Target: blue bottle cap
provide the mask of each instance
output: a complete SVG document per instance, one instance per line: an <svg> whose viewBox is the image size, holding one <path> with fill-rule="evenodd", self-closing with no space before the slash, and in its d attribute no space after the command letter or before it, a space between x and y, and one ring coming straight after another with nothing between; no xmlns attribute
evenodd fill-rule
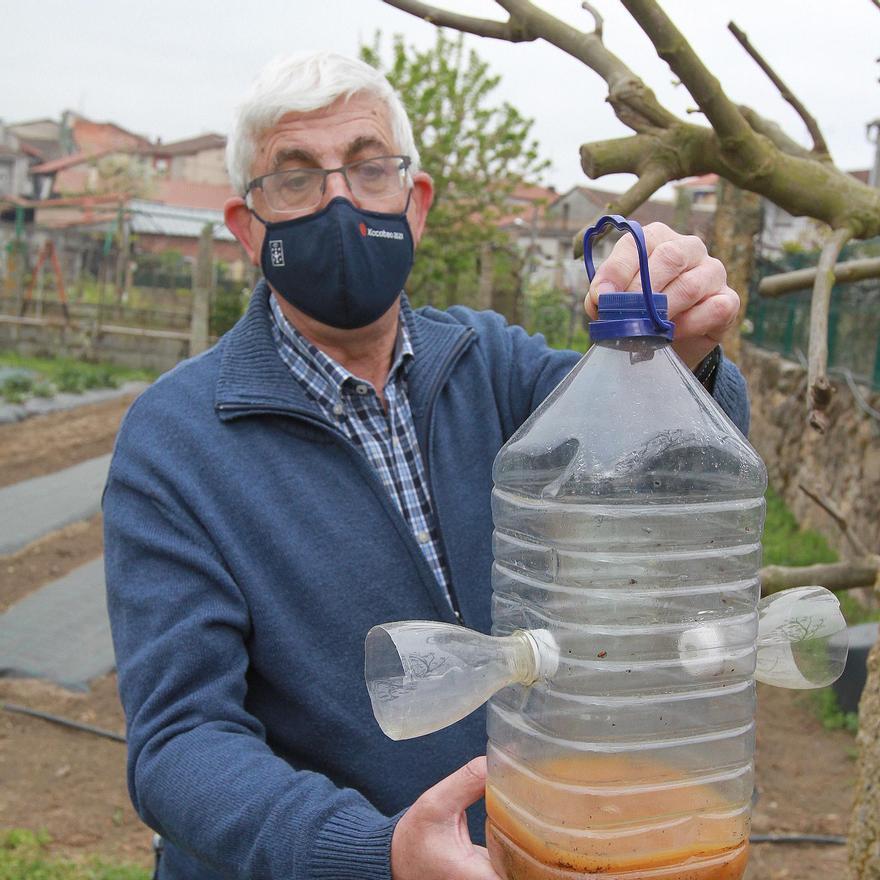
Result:
<svg viewBox="0 0 880 880"><path fill-rule="evenodd" d="M669 339L673 339L673 328L665 329L659 328L647 309L642 292L611 293L600 294L598 302L598 319L590 323L590 335L592 340L639 336L659 336ZM652 297L657 315L662 323L671 324L667 319L667 298L665 294L653 293Z"/></svg>
<svg viewBox="0 0 880 880"><path fill-rule="evenodd" d="M610 224L623 231L629 231L634 237L638 255L642 293L609 293L599 295L599 318L590 324L590 335L592 340L642 336L653 336L672 340L675 325L668 319L666 295L653 293L649 276L647 249L642 228L638 222L628 220L618 215L606 215L586 231L584 237L584 260L588 276L591 282L595 274L592 256L592 239L606 226Z"/></svg>

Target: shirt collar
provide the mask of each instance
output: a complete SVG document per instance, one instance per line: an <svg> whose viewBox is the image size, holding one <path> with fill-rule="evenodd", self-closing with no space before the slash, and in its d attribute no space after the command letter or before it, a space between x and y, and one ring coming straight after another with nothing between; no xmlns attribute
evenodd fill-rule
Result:
<svg viewBox="0 0 880 880"><path fill-rule="evenodd" d="M345 383L359 383L363 381L314 345L286 319L274 294L269 294L269 302L273 333L279 352L284 345L295 354L312 374L309 378L313 381L317 379L337 400L341 395ZM408 324L411 319L410 309L401 309L393 357L386 384L401 374L405 377L414 355ZM289 363L289 358L282 358Z"/></svg>

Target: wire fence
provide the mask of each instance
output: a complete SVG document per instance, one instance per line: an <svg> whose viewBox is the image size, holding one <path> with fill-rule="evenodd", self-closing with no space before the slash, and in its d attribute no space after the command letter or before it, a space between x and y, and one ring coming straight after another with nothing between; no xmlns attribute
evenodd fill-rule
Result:
<svg viewBox="0 0 880 880"><path fill-rule="evenodd" d="M880 280L874 279L835 286L831 297L828 322L828 372L840 374L880 392ZM751 329L747 338L753 345L776 352L789 359L801 360L808 351L811 293L807 290L772 298L757 295L757 283L764 276L817 265L817 254L797 253L785 255L782 259L759 261L757 276L750 298L746 316ZM880 240L876 239L843 252L840 259L844 261L880 249Z"/></svg>

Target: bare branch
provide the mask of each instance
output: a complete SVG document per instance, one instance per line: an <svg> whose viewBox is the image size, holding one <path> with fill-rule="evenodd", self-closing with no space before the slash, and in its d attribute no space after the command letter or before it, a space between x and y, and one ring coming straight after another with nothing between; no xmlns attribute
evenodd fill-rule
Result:
<svg viewBox="0 0 880 880"><path fill-rule="evenodd" d="M582 8L590 14L594 21L594 32L601 40L603 37L603 30L604 22L603 18L600 14L587 0L583 0L581 4Z"/></svg>
<svg viewBox="0 0 880 880"><path fill-rule="evenodd" d="M869 556L870 552L867 547L858 537L850 531L849 524L846 518L830 499L815 492L803 483L799 483L799 489L830 515L842 532L858 556Z"/></svg>
<svg viewBox="0 0 880 880"><path fill-rule="evenodd" d="M809 268L767 276L761 279L758 286L758 293L762 296L770 298L780 296L795 291L811 288L815 280L817 268ZM856 281L880 277L880 258L867 258L835 264L833 268L836 283L850 283Z"/></svg>
<svg viewBox="0 0 880 880"><path fill-rule="evenodd" d="M774 565L762 568L759 572L763 595L767 595L798 586L820 585L832 591L839 591L863 587L874 587L880 572L880 557L871 556L862 559L843 562L797 567L778 566Z"/></svg>
<svg viewBox="0 0 880 880"><path fill-rule="evenodd" d="M657 142L656 138L641 134L628 137L617 138L583 144L580 149L581 165L587 176L593 179L612 173L639 173L639 169L654 156Z"/></svg>
<svg viewBox="0 0 880 880"><path fill-rule="evenodd" d="M530 41L536 39L512 17L506 22L478 18L451 12L417 0L383 0L386 4L417 17L438 27L448 27L478 36L515 42Z"/></svg>
<svg viewBox="0 0 880 880"><path fill-rule="evenodd" d="M649 166L640 176L636 183L628 190L617 198L607 203L602 213L618 214L626 216L631 214L669 180L668 174L663 166ZM574 236L572 243L574 258L580 258L583 254L583 238L587 225Z"/></svg>
<svg viewBox="0 0 880 880"><path fill-rule="evenodd" d="M789 155L798 156L802 158L819 159L830 162L830 156L819 156L799 144L795 140L788 136L778 124L763 117L751 108L745 105L738 105L740 111L749 124L756 132L765 136L778 148L783 152Z"/></svg>
<svg viewBox="0 0 880 880"><path fill-rule="evenodd" d="M835 281L834 266L843 246L852 236L852 231L848 228L834 230L824 245L818 262L811 301L808 362L809 408L809 423L822 434L827 428L827 419L825 412L830 402L833 387L827 377L827 330L831 290Z"/></svg>
<svg viewBox="0 0 880 880"><path fill-rule="evenodd" d="M813 152L826 156L831 156L824 138L815 119L806 108L787 86L750 42L747 36L734 22L730 20L728 28L743 48L758 65L780 92L781 96L789 103L798 114L806 126L814 145Z"/></svg>
<svg viewBox="0 0 880 880"><path fill-rule="evenodd" d="M586 33L561 21L528 0L495 0L510 15L507 23L454 15L417 0L385 0L397 8L444 25L495 38L521 40L544 39L600 75L608 85L608 99L618 119L635 132L653 138L655 156L625 157L634 166L628 170L641 175L648 164L666 168L667 181L713 172L739 187L762 195L793 216L810 216L836 230L848 226L854 237L865 238L880 234L880 196L877 191L835 167L830 158L802 148L775 126L747 108L740 109L724 93L719 84L653 0L621 0L698 103L713 128L688 122L665 109L645 83L619 58L609 51L601 39L601 30ZM589 144L584 167L589 168L589 153L600 150Z"/></svg>
<svg viewBox="0 0 880 880"><path fill-rule="evenodd" d="M608 208L610 213L625 215L629 215L645 202L668 181L668 175L666 170L662 165L648 167L640 176L636 183L618 198L611 202Z"/></svg>
<svg viewBox="0 0 880 880"><path fill-rule="evenodd" d="M600 33L595 32L584 33L525 0L496 0L511 16L524 25L530 34L543 39L580 61L604 79L609 89L608 99L618 116L620 107L626 107L640 118L657 127L664 128L675 124L679 120L658 102L652 90L619 58L607 49L602 41Z"/></svg>
<svg viewBox="0 0 880 880"><path fill-rule="evenodd" d="M760 164L765 158L755 133L733 102L726 95L716 77L711 74L680 32L654 0L620 0L652 42L657 52L686 87L717 133L722 154L735 153L739 162Z"/></svg>

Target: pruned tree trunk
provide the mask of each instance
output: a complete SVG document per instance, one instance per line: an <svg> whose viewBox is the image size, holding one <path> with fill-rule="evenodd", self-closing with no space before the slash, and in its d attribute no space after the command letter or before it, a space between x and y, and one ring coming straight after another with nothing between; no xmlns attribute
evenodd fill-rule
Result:
<svg viewBox="0 0 880 880"><path fill-rule="evenodd" d="M867 668L867 679L859 706L859 718L857 779L853 811L850 820L848 846L849 862L852 880L880 880L880 640L869 653Z"/></svg>
<svg viewBox="0 0 880 880"><path fill-rule="evenodd" d="M714 243L713 254L726 266L729 286L740 295L740 308L737 321L722 340L725 356L738 363L740 356L740 329L748 303L750 282L754 271L755 240L760 231L761 221L761 198L756 194L740 189L722 178L716 189L716 207L714 221Z"/></svg>

